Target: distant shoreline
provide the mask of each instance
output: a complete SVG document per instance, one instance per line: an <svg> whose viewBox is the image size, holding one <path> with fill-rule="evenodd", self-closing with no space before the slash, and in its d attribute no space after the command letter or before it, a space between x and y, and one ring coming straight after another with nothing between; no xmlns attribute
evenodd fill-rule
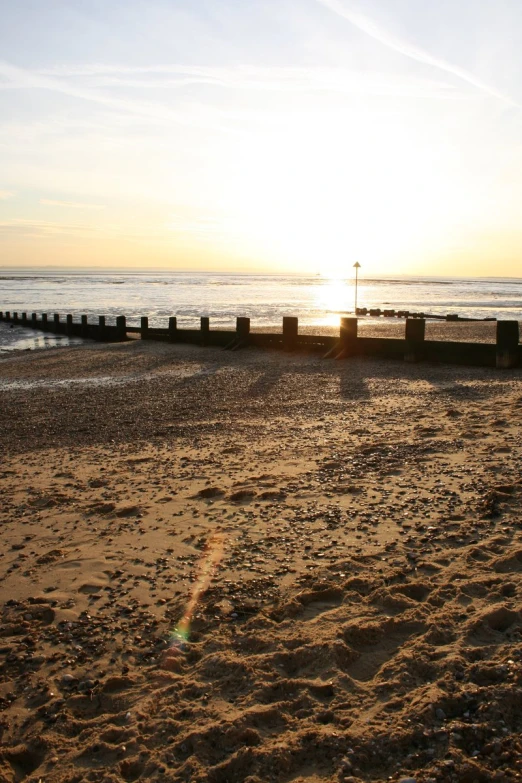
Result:
<svg viewBox="0 0 522 783"><path fill-rule="evenodd" d="M5 267L0 266L0 278L4 275L9 278L61 275L74 276L94 276L105 275L146 276L151 274L180 275L239 277L319 278L323 280L341 280L352 283L354 279L351 269L348 267L346 275L329 275L318 272L269 271L263 270L256 271L234 270L224 271L220 270L174 269L164 267L150 268L141 268L67 267L63 266ZM433 274L429 275L423 275L408 273L385 274L376 272L363 274L360 279L361 286L365 279L374 282L380 280L387 282L419 281L424 282L432 281L441 283L445 281L457 282L461 281L508 282L522 283L522 277L495 275L481 276Z"/></svg>

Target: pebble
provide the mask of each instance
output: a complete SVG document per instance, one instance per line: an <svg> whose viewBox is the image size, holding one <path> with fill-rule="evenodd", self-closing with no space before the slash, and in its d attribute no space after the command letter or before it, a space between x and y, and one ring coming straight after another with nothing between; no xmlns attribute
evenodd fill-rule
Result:
<svg viewBox="0 0 522 783"><path fill-rule="evenodd" d="M404 777L406 778L402 778L397 782L400 783L416 783L416 778L410 777Z"/></svg>

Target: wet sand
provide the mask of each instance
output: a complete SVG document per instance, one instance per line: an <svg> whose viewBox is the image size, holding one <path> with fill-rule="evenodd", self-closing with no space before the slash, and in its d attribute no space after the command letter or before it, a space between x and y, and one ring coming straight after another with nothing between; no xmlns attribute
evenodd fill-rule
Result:
<svg viewBox="0 0 522 783"><path fill-rule="evenodd" d="M134 342L15 354L0 361L1 524L3 545L0 555L0 778L8 783L159 780L244 783L342 781L513 781L522 779L522 699L521 372L356 359L340 362L251 350L231 354L220 350Z"/></svg>

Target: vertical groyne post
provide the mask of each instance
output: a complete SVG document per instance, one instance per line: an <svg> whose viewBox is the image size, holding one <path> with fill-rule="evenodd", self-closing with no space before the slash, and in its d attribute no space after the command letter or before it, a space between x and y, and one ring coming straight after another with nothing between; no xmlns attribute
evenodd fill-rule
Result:
<svg viewBox="0 0 522 783"><path fill-rule="evenodd" d="M425 338L425 319L419 319L407 318L405 329L405 338L406 344L405 349L404 360L408 362L417 362L423 359L423 345Z"/></svg>
<svg viewBox="0 0 522 783"><path fill-rule="evenodd" d="M83 338L88 336L88 319L87 315L83 314L82 316L81 314L80 330L80 334Z"/></svg>
<svg viewBox="0 0 522 783"><path fill-rule="evenodd" d="M201 345L205 347L208 343L209 339L210 324L209 317L201 317L200 321L201 335Z"/></svg>
<svg viewBox="0 0 522 783"><path fill-rule="evenodd" d="M149 328L148 317L141 317L140 322L140 327L141 339L144 340L148 339L149 335Z"/></svg>
<svg viewBox="0 0 522 783"><path fill-rule="evenodd" d="M335 359L341 359L349 356L353 356L356 352L356 345L358 333L358 319L353 317L342 317L340 324L340 335L339 346L340 350Z"/></svg>
<svg viewBox="0 0 522 783"><path fill-rule="evenodd" d="M13 312L13 323L17 324L18 322L18 314L17 312Z"/></svg>
<svg viewBox="0 0 522 783"><path fill-rule="evenodd" d="M48 314L46 313L42 313L42 329L43 331L47 331L48 329Z"/></svg>
<svg viewBox="0 0 522 783"><path fill-rule="evenodd" d="M73 334L73 318L72 314L67 314L66 317L66 334L70 336Z"/></svg>
<svg viewBox="0 0 522 783"><path fill-rule="evenodd" d="M10 317L10 311L6 311L5 315L5 319L6 321L10 321L11 320Z"/></svg>
<svg viewBox="0 0 522 783"><path fill-rule="evenodd" d="M22 314L22 325L27 326L27 314L28 313L24 312Z"/></svg>
<svg viewBox="0 0 522 783"><path fill-rule="evenodd" d="M168 329L169 342L176 342L177 338L177 318L174 316L170 317L169 316Z"/></svg>
<svg viewBox="0 0 522 783"><path fill-rule="evenodd" d="M126 315L121 315L116 317L117 337L117 341L126 341Z"/></svg>
<svg viewBox="0 0 522 783"><path fill-rule="evenodd" d="M242 347L248 344L249 337L250 331L250 318L246 317L236 317L236 335L237 343L238 347Z"/></svg>
<svg viewBox="0 0 522 783"><path fill-rule="evenodd" d="M100 315L98 321L98 327L96 340L100 341L104 341L106 337L106 332L105 328L106 324L106 319L104 315Z"/></svg>
<svg viewBox="0 0 522 783"><path fill-rule="evenodd" d="M57 333L60 331L60 316L58 313L54 313L53 318L53 331Z"/></svg>
<svg viewBox="0 0 522 783"><path fill-rule="evenodd" d="M224 350L230 350L234 351L242 348L248 346L249 342L250 328L250 318L246 317L236 317L236 330L233 339L224 346Z"/></svg>
<svg viewBox="0 0 522 783"><path fill-rule="evenodd" d="M36 329L37 327L37 313L33 312L31 315L31 325L33 329Z"/></svg>
<svg viewBox="0 0 522 783"><path fill-rule="evenodd" d="M291 352L297 349L298 327L298 317L283 317L283 337L282 335L283 350L287 352Z"/></svg>
<svg viewBox="0 0 522 783"><path fill-rule="evenodd" d="M518 365L519 355L519 325L518 321L497 321L496 336L496 368L510 368Z"/></svg>

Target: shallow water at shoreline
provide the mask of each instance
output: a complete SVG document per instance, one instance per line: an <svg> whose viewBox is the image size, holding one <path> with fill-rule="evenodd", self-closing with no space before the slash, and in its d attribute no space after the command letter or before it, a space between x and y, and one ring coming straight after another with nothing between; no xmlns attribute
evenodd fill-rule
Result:
<svg viewBox="0 0 522 783"><path fill-rule="evenodd" d="M83 344L85 341L80 338L54 334L50 332L44 333L39 330L34 330L26 327L16 326L0 322L0 356L22 351L49 349L60 347L69 347Z"/></svg>

